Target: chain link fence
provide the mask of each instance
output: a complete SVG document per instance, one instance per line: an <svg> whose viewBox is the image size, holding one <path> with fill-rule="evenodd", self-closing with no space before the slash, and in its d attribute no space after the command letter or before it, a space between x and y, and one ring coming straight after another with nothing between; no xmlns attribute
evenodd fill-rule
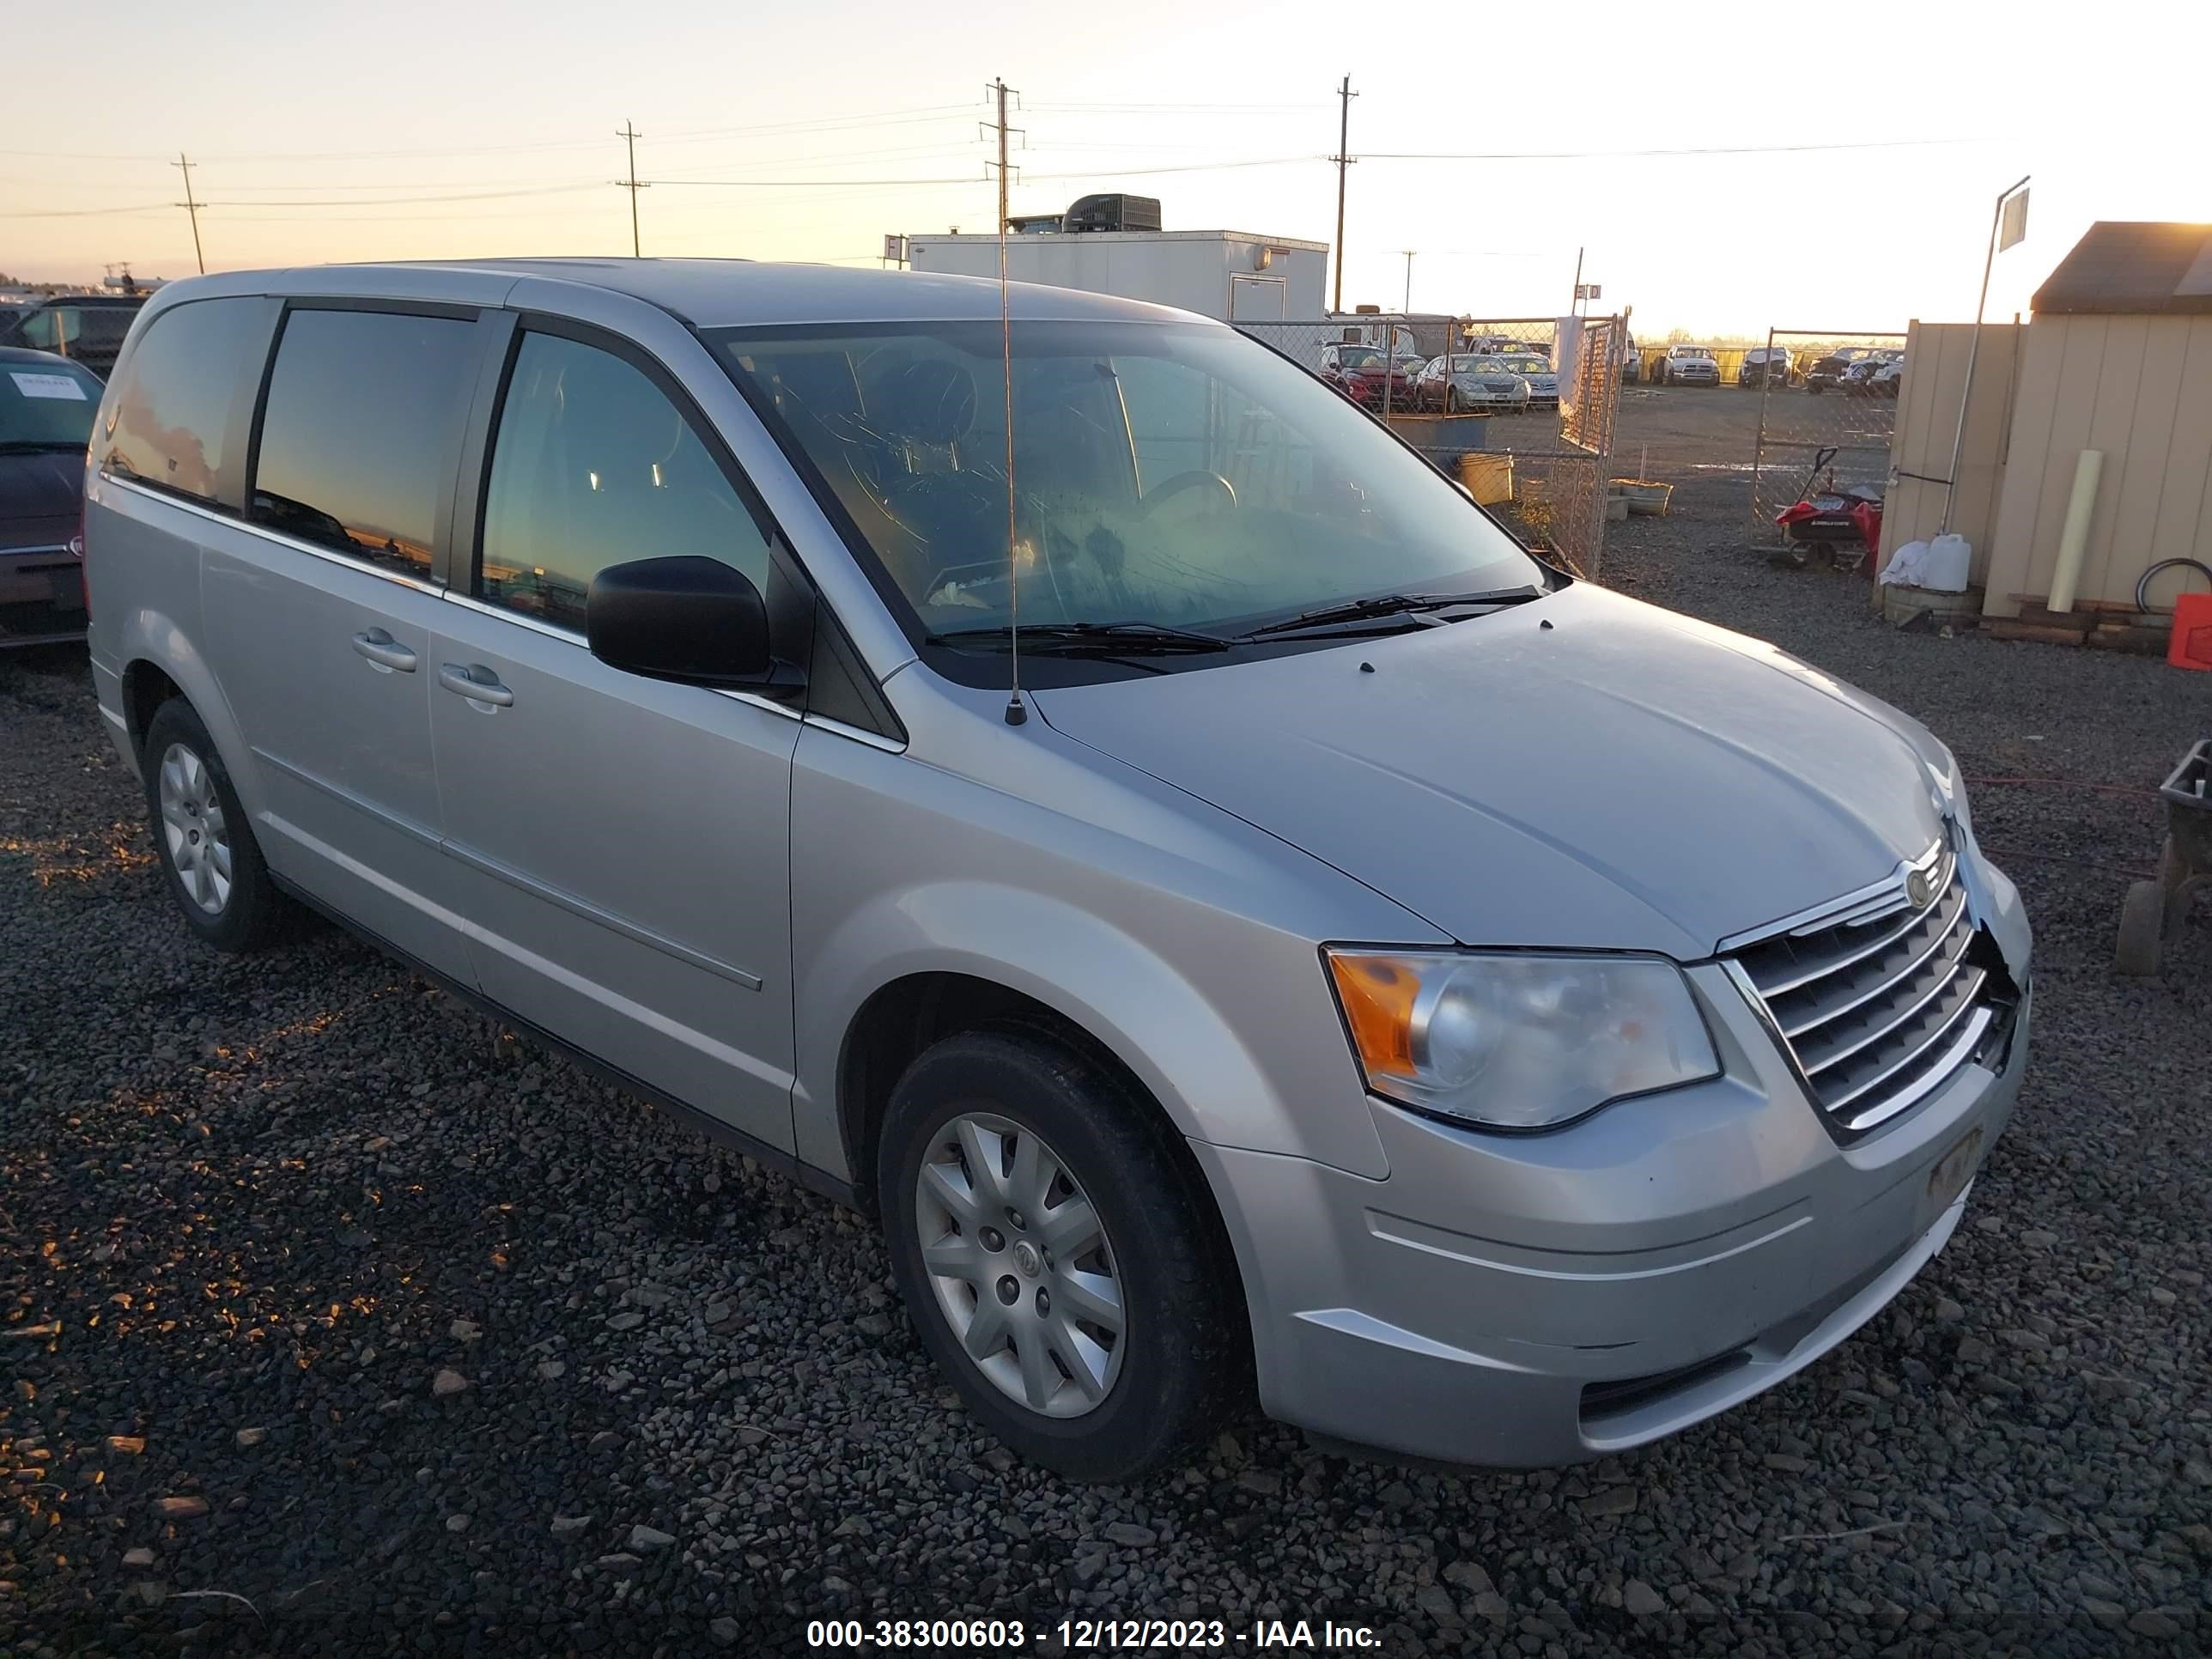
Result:
<svg viewBox="0 0 2212 1659"><path fill-rule="evenodd" d="M1237 319L1236 327L1294 361L1377 418L1539 546L1587 576L1601 564L1607 492L1624 352L1622 320L1616 318L1488 319L1452 316L1376 313L1299 321Z"/></svg>
<svg viewBox="0 0 2212 1659"><path fill-rule="evenodd" d="M1776 514L1806 494L1809 483L1845 490L1862 484L1881 493L1886 489L1904 362L1905 335L1899 332L1770 330L1767 345L1740 374L1760 400L1752 464L1752 513L1757 524L1771 532Z"/></svg>

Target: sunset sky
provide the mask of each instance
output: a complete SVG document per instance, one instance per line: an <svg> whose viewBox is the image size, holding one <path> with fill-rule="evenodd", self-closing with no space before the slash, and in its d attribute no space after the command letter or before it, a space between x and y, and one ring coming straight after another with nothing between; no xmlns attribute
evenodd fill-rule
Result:
<svg viewBox="0 0 2212 1659"><path fill-rule="evenodd" d="M1327 241L1333 234L1337 78L1353 77L1346 301L1400 302L1411 247L1414 307L1486 316L1544 315L1566 308L1578 246L1607 303L1633 305L1638 333L1875 329L1972 315L1992 197L2023 173L2036 177L2029 242L2000 259L1990 313L2008 316L2094 218L2212 219L2202 125L2212 9L2118 2L2095 9L2094 35L2023 9L1887 3L1794 10L1726 1L1502 12L1460 5L1195 7L1153 0L1083 8L982 3L934 13L879 0L824 0L788 14L670 0L642 9L547 0L529 8L396 1L374 9L241 3L191 9L125 0L100 9L94 69L33 113L20 64L0 160L0 269L29 279L89 280L125 258L140 275L189 276L194 260L175 155L190 152L209 269L392 258L629 252L622 125L635 121L645 252L873 263L884 233L989 228L994 194L982 171L983 82L1000 73L1024 94L1016 211L1054 210L1088 190L1122 187L1161 198L1169 228L1233 228ZM1837 145L1765 154L1589 155Z"/></svg>

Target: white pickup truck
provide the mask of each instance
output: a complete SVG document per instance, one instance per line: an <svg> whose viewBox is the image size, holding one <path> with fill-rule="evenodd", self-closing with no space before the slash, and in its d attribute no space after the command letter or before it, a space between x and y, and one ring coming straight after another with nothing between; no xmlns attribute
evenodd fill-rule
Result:
<svg viewBox="0 0 2212 1659"><path fill-rule="evenodd" d="M1718 365L1711 352L1705 348L1686 345L1670 346L1666 356L1656 367L1656 379L1666 383L1718 386L1721 378Z"/></svg>

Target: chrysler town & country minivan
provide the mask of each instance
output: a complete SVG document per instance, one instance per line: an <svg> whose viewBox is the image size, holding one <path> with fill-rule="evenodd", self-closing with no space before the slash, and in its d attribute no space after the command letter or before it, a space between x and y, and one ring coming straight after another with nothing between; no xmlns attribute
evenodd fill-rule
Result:
<svg viewBox="0 0 2212 1659"><path fill-rule="evenodd" d="M112 741L143 780L167 884L187 926L218 949L264 944L289 904L320 910L496 1015L818 1188L878 1214L915 1328L980 1419L1026 1455L1079 1478L1126 1480L1175 1457L1243 1398L1330 1441L1480 1465L1555 1465L1638 1445L1720 1412L1813 1363L1881 1308L1946 1243L2020 1087L2029 1017L2029 930L2015 887L1978 849L1958 763L1922 725L1765 645L1638 603L1550 568L1387 430L1292 362L1212 321L1091 295L1015 287L954 277L718 262L575 260L315 269L177 282L146 306L98 411L86 488L91 660Z"/></svg>

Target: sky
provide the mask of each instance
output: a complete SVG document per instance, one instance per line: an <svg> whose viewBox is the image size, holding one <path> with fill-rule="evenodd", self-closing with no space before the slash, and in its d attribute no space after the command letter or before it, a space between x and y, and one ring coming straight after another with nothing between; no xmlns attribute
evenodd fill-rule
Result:
<svg viewBox="0 0 2212 1659"><path fill-rule="evenodd" d="M239 0L214 8L117 0L101 9L100 69L46 106L15 98L0 147L0 270L27 280L97 280L107 261L171 278L195 270L177 155L189 154L208 270L353 260L630 251L623 125L635 122L642 252L875 264L885 234L991 228L984 84L1000 75L1020 93L1014 211L1054 211L1091 190L1121 188L1161 198L1165 226L1333 240L1339 79L1352 80L1344 301L1383 304L1413 307L1494 319L1566 310L1577 262L1643 337L1874 330L1972 317L1995 196L2024 173L2034 176L2028 240L1997 261L1989 314L2008 318L2094 219L2212 220L2200 69L2212 52L2212 8L2127 0L2051 13L1933 0L1795 12L1732 0L1496 11L1456 4L1210 6L1143 0L1085 7L976 0L935 15L890 0L822 0L790 10L660 0L650 7L392 0L372 9Z"/></svg>

